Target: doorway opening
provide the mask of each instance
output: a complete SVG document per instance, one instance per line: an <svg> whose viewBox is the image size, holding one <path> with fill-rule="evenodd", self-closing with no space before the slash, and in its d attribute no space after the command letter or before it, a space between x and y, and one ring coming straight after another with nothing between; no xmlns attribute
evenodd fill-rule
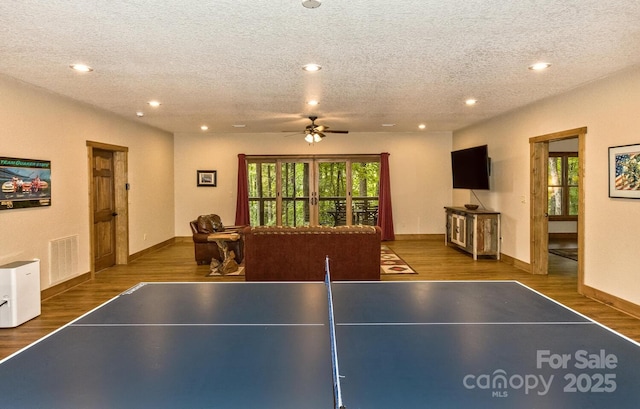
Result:
<svg viewBox="0 0 640 409"><path fill-rule="evenodd" d="M548 175L547 181L548 191L548 219L549 249L548 274L576 276L577 272L577 255L578 251L577 230L579 203L579 165L578 138L568 138L549 142Z"/></svg>
<svg viewBox="0 0 640 409"><path fill-rule="evenodd" d="M575 246L577 246L577 261L578 291L580 292L583 285L584 219L584 153L587 128L585 127L530 138L531 161L530 166L531 212L530 217L531 253L531 273L536 274L549 274L549 267L550 229L549 224L551 218L561 222L563 218L575 221ZM574 146L568 151L576 151L575 163L570 162L554 161L555 157L562 156L552 152L566 149L557 147ZM550 180L550 175L558 178L559 172L566 172L569 165L578 167L577 176L570 181L565 180L563 184L556 180ZM556 214L558 212L566 214L566 217ZM554 248L559 245L552 240ZM568 158L573 155L563 155Z"/></svg>

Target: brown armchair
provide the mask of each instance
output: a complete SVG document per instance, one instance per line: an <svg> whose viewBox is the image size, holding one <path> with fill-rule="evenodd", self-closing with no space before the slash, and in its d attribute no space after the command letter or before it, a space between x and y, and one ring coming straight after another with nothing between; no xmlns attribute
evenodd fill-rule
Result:
<svg viewBox="0 0 640 409"><path fill-rule="evenodd" d="M210 264L213 258L222 261L222 257L216 242L208 240L208 236L213 233L220 232L235 232L240 233L240 238L236 241L228 241L228 248L234 252L236 261L239 265L244 257L244 239L242 231L245 226L230 226L224 227L218 215L213 214L199 216L198 219L190 222L190 227L192 231L194 244L195 258L196 262L201 265Z"/></svg>

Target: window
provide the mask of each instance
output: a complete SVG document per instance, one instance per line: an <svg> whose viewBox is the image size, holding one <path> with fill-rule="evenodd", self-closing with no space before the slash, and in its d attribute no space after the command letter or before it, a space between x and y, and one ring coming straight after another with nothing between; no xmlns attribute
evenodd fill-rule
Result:
<svg viewBox="0 0 640 409"><path fill-rule="evenodd" d="M380 159L378 155L357 155L353 156L312 156L247 157L248 172L250 220L251 225L272 225L293 226L316 225L332 226L361 224L376 225L378 216L378 203Z"/></svg>
<svg viewBox="0 0 640 409"><path fill-rule="evenodd" d="M577 220L578 208L579 188L578 184L579 176L578 156L577 152L550 152L548 163L548 213L550 220Z"/></svg>
<svg viewBox="0 0 640 409"><path fill-rule="evenodd" d="M252 225L265 225L270 226L276 224L276 174L275 163L269 163L255 162L253 163L248 163L248 184L250 220Z"/></svg>

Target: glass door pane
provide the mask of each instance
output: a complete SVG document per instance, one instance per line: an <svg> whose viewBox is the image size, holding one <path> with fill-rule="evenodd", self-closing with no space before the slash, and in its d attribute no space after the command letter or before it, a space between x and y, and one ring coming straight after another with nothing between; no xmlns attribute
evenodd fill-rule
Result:
<svg viewBox="0 0 640 409"><path fill-rule="evenodd" d="M352 217L352 224L370 225L374 226L377 224L378 212L379 178L379 162L369 162L359 163L355 162L351 166L352 181L351 185Z"/></svg>
<svg viewBox="0 0 640 409"><path fill-rule="evenodd" d="M317 170L318 218L318 224L325 226L335 226L346 225L348 219L351 215L350 203L347 203L347 182L348 178L346 162L317 162Z"/></svg>
<svg viewBox="0 0 640 409"><path fill-rule="evenodd" d="M276 163L267 163L257 162L248 164L249 205L251 225L268 225L272 226L276 224L276 180Z"/></svg>
<svg viewBox="0 0 640 409"><path fill-rule="evenodd" d="M286 226L305 226L310 224L310 199L309 195L310 191L310 162L283 162L280 164L281 196L281 225Z"/></svg>

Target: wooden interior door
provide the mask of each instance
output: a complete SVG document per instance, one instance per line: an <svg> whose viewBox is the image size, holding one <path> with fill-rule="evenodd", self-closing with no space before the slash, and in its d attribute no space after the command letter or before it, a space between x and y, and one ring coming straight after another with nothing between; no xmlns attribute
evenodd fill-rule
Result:
<svg viewBox="0 0 640 409"><path fill-rule="evenodd" d="M548 201L547 177L548 155L548 141L531 142L531 173L532 175L531 188L531 265L533 274L548 274Z"/></svg>
<svg viewBox="0 0 640 409"><path fill-rule="evenodd" d="M115 205L114 182L114 155L112 151L97 149L93 149L92 175L93 181L93 207L94 211L93 218L94 223L93 230L93 242L94 266L96 272L116 264L116 220L117 214Z"/></svg>

